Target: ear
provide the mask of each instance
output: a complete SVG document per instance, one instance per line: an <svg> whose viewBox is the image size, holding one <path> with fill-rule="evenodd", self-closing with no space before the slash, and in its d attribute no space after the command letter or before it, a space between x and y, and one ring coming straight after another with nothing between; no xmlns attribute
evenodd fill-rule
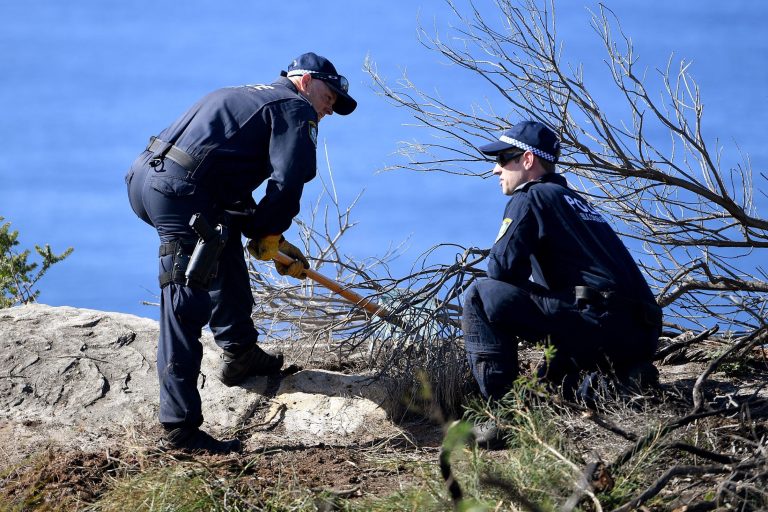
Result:
<svg viewBox="0 0 768 512"><path fill-rule="evenodd" d="M311 74L307 73L303 75L302 75L299 81L301 89L300 88L301 92L305 92L308 88L310 83L312 80Z"/></svg>
<svg viewBox="0 0 768 512"><path fill-rule="evenodd" d="M535 156L532 152L528 150L523 154L522 158L522 162L525 169L529 169L533 167Z"/></svg>

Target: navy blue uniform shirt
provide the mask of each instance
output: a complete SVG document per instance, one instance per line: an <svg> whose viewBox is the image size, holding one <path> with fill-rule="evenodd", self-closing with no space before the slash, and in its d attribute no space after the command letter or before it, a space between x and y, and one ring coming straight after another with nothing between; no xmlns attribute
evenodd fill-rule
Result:
<svg viewBox="0 0 768 512"><path fill-rule="evenodd" d="M229 212L237 228L249 238L259 238L265 235L284 233L298 213L304 184L316 175L316 149L318 116L310 102L300 95L291 81L281 77L271 85L249 85L219 89L205 96L157 137L163 141L171 142L200 162L190 179L210 192L216 209ZM251 194L265 179L269 179L264 197L257 205Z"/></svg>
<svg viewBox="0 0 768 512"><path fill-rule="evenodd" d="M644 278L627 249L600 213L576 192L568 188L565 178L557 174L550 173L517 189L510 197L499 233L490 253L487 273L490 278L522 286L532 275L535 282L554 292L573 291L575 286L586 285L602 291L616 291L625 296L654 303L654 297Z"/></svg>

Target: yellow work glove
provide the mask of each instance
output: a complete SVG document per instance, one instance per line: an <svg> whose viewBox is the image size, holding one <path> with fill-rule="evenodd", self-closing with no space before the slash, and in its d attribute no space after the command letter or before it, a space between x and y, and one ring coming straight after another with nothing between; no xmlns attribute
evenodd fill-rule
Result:
<svg viewBox="0 0 768 512"><path fill-rule="evenodd" d="M305 270L309 268L309 264L306 258L301 251L297 247L283 239L279 245L279 251L295 260L288 265L275 261L275 267L278 273L283 276L287 275L299 279L305 279L307 276Z"/></svg>
<svg viewBox="0 0 768 512"><path fill-rule="evenodd" d="M247 247L250 254L255 258L264 261L272 260L277 254L279 250L279 246L282 235L278 234L279 235L267 235L261 238L249 241Z"/></svg>

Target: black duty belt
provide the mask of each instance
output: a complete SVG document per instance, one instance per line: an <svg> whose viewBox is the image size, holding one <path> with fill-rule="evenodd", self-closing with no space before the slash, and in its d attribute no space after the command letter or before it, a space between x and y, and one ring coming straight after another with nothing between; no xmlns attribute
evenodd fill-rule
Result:
<svg viewBox="0 0 768 512"><path fill-rule="evenodd" d="M660 325L662 315L661 308L655 303L630 298L613 291L602 291L589 286L575 286L574 289L576 301L588 304L597 304L609 309L622 309L640 313L643 320L647 323L653 325Z"/></svg>
<svg viewBox="0 0 768 512"><path fill-rule="evenodd" d="M200 162L183 150L176 146L168 142L162 140L152 135L146 150L152 152L154 156L154 160L161 160L166 157L172 160L189 172L194 171L198 166Z"/></svg>
<svg viewBox="0 0 768 512"><path fill-rule="evenodd" d="M159 257L175 254L179 251L184 254L191 255L192 252L197 242L183 242L180 240L172 240L174 241L163 243L161 244L159 250Z"/></svg>

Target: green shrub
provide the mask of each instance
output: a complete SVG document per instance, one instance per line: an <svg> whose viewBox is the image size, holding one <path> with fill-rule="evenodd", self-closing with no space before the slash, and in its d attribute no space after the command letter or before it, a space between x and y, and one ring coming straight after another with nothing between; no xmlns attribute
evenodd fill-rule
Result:
<svg viewBox="0 0 768 512"><path fill-rule="evenodd" d="M30 250L26 250L20 253L16 252L14 248L18 245L18 232L10 230L10 221L0 225L0 308L10 307L16 305L34 302L39 295L39 290L32 289L52 265L61 261L70 255L74 248L70 247L61 254L54 254L48 244L43 247L36 245L35 250L42 259L40 264L28 261ZM0 215L0 224L5 219Z"/></svg>

